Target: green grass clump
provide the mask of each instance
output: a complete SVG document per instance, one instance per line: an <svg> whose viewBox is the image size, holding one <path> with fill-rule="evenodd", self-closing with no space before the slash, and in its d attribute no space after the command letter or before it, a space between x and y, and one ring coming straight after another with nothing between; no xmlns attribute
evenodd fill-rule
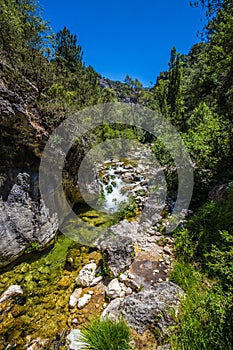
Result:
<svg viewBox="0 0 233 350"><path fill-rule="evenodd" d="M93 319L90 323L86 328L82 330L85 340L89 345L89 349L96 350L127 350L132 349L130 343L131 340L129 328L123 319L118 320L120 321L107 319Z"/></svg>
<svg viewBox="0 0 233 350"><path fill-rule="evenodd" d="M185 228L178 229L175 234L175 245L174 250L176 259L173 271L171 275L171 280L183 288L186 293L186 298L182 301L180 314L176 330L172 337L171 342L174 350L229 350L233 349L233 245L233 194L232 185L227 187L227 195L224 201L217 203L213 201L209 201L202 206L193 217L188 220Z"/></svg>
<svg viewBox="0 0 233 350"><path fill-rule="evenodd" d="M196 269L192 264L184 262L177 262L171 276L171 280L181 286L186 293L186 297L181 304L181 309L176 330L171 339L172 350L232 350L232 333L233 317L232 296L230 292L225 290L217 283L206 278L204 274Z"/></svg>

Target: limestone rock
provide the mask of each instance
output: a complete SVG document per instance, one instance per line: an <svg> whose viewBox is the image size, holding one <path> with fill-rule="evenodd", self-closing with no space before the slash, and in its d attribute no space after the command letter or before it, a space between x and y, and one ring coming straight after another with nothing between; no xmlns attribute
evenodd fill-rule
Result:
<svg viewBox="0 0 233 350"><path fill-rule="evenodd" d="M106 291L106 295L110 297L112 299L120 297L124 297L125 293L124 289L123 284L119 282L117 278L114 278L108 285Z"/></svg>
<svg viewBox="0 0 233 350"><path fill-rule="evenodd" d="M92 296L89 294L84 294L83 297L79 298L78 303L78 308L81 309L87 305L90 301Z"/></svg>
<svg viewBox="0 0 233 350"><path fill-rule="evenodd" d="M93 281L94 281L97 268L97 266L95 263L91 263L84 266L79 273L78 276L75 281L76 281L77 285L82 287L86 287L90 286Z"/></svg>
<svg viewBox="0 0 233 350"><path fill-rule="evenodd" d="M82 288L76 288L72 294L71 295L69 301L69 306L70 308L74 308L77 304L80 297L82 293Z"/></svg>
<svg viewBox="0 0 233 350"><path fill-rule="evenodd" d="M104 277L100 276L93 279L95 280L92 281L90 285L91 287L95 286L104 279L102 278Z"/></svg>
<svg viewBox="0 0 233 350"><path fill-rule="evenodd" d="M33 201L29 193L30 185L30 176L26 173L19 173L17 177L17 184L14 185L6 201L0 200L0 266L6 265L15 259L24 252L25 249L37 241L39 246L43 246L53 238L57 232L58 224L56 217L50 218L48 211L42 201Z"/></svg>
<svg viewBox="0 0 233 350"><path fill-rule="evenodd" d="M102 317L118 318L121 314L131 327L135 329L139 333L143 334L148 328L157 330L162 335L167 334L170 326L174 325L174 321L172 317L173 311L178 312L178 308L180 303L180 299L184 296L183 290L178 286L171 282L163 282L158 285L148 290L144 290L125 297L125 299L118 298L113 300L103 312Z"/></svg>
<svg viewBox="0 0 233 350"><path fill-rule="evenodd" d="M120 224L113 226L106 231L103 236L101 236L95 244L100 250L106 254L107 260L107 264L110 269L113 273L114 276L118 276L119 272L124 272L131 264L133 260L133 256L134 248L133 240L125 234L127 224L121 222ZM123 221L128 223L126 219Z"/></svg>
<svg viewBox="0 0 233 350"><path fill-rule="evenodd" d="M88 349L89 347L88 343L86 343L80 330L78 329L73 329L68 335L66 339L67 341L67 345L69 350L81 350Z"/></svg>
<svg viewBox="0 0 233 350"><path fill-rule="evenodd" d="M7 300L14 297L15 296L21 294L23 294L23 290L22 290L21 286L17 285L12 285L8 287L6 291L4 291L0 297L0 303L2 303Z"/></svg>

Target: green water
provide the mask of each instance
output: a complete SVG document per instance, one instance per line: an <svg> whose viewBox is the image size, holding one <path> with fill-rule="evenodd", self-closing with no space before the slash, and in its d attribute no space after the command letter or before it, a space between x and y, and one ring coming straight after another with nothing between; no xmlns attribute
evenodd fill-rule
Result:
<svg viewBox="0 0 233 350"><path fill-rule="evenodd" d="M35 252L23 257L26 261L19 263L9 270L1 273L0 278L0 294L7 289L10 285L17 284L21 286L24 292L23 296L16 297L12 300L4 302L0 306L0 349L6 349L8 344L17 344L16 349L22 349L25 344L38 337L44 338L48 338L52 341L54 337L58 337L70 326L74 313L71 314L68 306L69 298L75 287L75 280L81 267L93 260L98 264L101 259L101 253L88 246L83 246L64 235L58 234L56 240L52 249L44 255L35 251ZM85 235L87 224L89 228L98 225L105 228L111 224L111 219L105 214L101 214L89 208L81 208L79 214L84 227L83 232L80 221L77 227L77 222L66 220L66 230L74 235L81 234ZM80 316L81 311L76 314Z"/></svg>

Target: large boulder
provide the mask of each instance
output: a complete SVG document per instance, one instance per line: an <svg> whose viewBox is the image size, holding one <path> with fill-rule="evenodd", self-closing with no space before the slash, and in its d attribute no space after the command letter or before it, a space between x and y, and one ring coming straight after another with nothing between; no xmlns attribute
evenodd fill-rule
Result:
<svg viewBox="0 0 233 350"><path fill-rule="evenodd" d="M106 258L106 262L108 267L112 272L115 277L116 277L122 272L126 271L132 263L134 258L134 245L135 239L134 239L137 234L137 222L130 223L126 220L122 220L119 224L113 226L105 231L105 233L95 242L95 246L99 249L105 254Z"/></svg>
<svg viewBox="0 0 233 350"><path fill-rule="evenodd" d="M143 334L148 329L154 329L158 334L160 336L168 333L170 326L174 325L174 316L178 311L181 298L184 297L184 292L180 287L171 282L164 282L148 290L143 290L128 296L123 299L119 298L112 301L104 311L101 317L107 317L115 319L121 315L123 316L129 325L139 333Z"/></svg>
<svg viewBox="0 0 233 350"><path fill-rule="evenodd" d="M26 173L19 173L17 177L17 184L14 185L10 192L6 201L0 200L0 266L6 265L14 260L24 252L26 248L30 247L33 243L37 242L38 247L42 247L48 243L56 234L58 226L57 220L55 216L51 217L42 200L33 200L30 195L30 176Z"/></svg>

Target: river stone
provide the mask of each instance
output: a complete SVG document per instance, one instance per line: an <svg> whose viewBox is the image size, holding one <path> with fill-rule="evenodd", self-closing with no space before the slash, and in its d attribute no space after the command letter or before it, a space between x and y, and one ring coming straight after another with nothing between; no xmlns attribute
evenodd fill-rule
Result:
<svg viewBox="0 0 233 350"><path fill-rule="evenodd" d="M82 293L82 288L76 288L72 294L71 295L69 301L69 306L70 308L74 308L77 304L80 297Z"/></svg>
<svg viewBox="0 0 233 350"><path fill-rule="evenodd" d="M133 261L134 251L134 246L132 238L127 236L127 230L124 226L126 221L129 224L126 219L118 225L115 225L105 231L104 235L103 235L95 242L95 246L97 246L102 252L106 254L107 264L110 269L115 277L119 275L119 273L126 271L129 267Z"/></svg>
<svg viewBox="0 0 233 350"><path fill-rule="evenodd" d="M96 270L97 270L97 266L95 263L91 263L84 266L79 273L75 281L76 281L77 285L83 287L89 287L95 278Z"/></svg>
<svg viewBox="0 0 233 350"><path fill-rule="evenodd" d="M2 303L7 300L14 297L15 296L21 294L21 295L23 294L23 290L22 290L21 286L17 285L12 285L8 287L6 291L4 291L0 297L0 303Z"/></svg>
<svg viewBox="0 0 233 350"><path fill-rule="evenodd" d="M161 335L168 334L168 330L170 326L174 325L174 320L172 316L174 312L177 313L181 298L184 297L184 292L180 287L171 282L163 282L158 285L150 289L141 291L125 297L124 299L118 298L111 302L102 314L102 317L118 318L122 314L127 323L139 333L142 334L148 329L153 329L159 332Z"/></svg>
<svg viewBox="0 0 233 350"><path fill-rule="evenodd" d="M103 280L103 278L104 277L100 276L95 278L94 279L91 283L90 285L91 287L95 286Z"/></svg>
<svg viewBox="0 0 233 350"><path fill-rule="evenodd" d="M68 335L66 339L67 341L67 345L69 350L82 350L87 349L89 348L89 344L84 341L83 336L83 335L79 329L73 329Z"/></svg>
<svg viewBox="0 0 233 350"><path fill-rule="evenodd" d="M90 302L92 296L89 294L84 294L83 297L79 298L78 303L78 308L81 309L85 306Z"/></svg>
<svg viewBox="0 0 233 350"><path fill-rule="evenodd" d="M125 293L125 292L122 287L123 284L119 282L117 278L114 278L108 285L106 291L106 295L112 299L120 297L124 297Z"/></svg>

